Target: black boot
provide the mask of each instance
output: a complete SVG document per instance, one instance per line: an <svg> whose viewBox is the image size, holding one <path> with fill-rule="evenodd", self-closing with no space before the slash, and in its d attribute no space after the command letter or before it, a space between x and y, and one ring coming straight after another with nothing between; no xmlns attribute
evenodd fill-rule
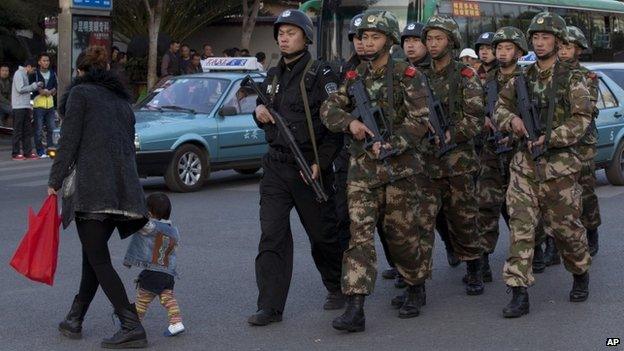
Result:
<svg viewBox="0 0 624 351"><path fill-rule="evenodd" d="M102 341L101 346L103 348L115 349L138 348L145 348L147 345L146 333L139 319L138 314L134 305L132 305L125 309L117 310L115 312L121 322L120 330L115 333L111 338L107 338Z"/></svg>
<svg viewBox="0 0 624 351"><path fill-rule="evenodd" d="M326 298L324 306L323 306L325 310L334 310L341 309L345 306L346 298L345 296L339 288L338 290L333 292L329 292Z"/></svg>
<svg viewBox="0 0 624 351"><path fill-rule="evenodd" d="M561 259L559 255L558 250L556 246L555 239L551 237L547 237L546 242L546 247L544 255L544 262L546 266L557 265L561 263Z"/></svg>
<svg viewBox="0 0 624 351"><path fill-rule="evenodd" d="M482 274L482 278L484 282L491 282L493 281L492 272L489 263L489 253L488 255L487 253L483 255L482 262L482 270L481 268Z"/></svg>
<svg viewBox="0 0 624 351"><path fill-rule="evenodd" d="M574 280L572 289L570 292L570 302L582 302L587 300L589 292L589 276L588 271L584 273L579 275L573 274Z"/></svg>
<svg viewBox="0 0 624 351"><path fill-rule="evenodd" d="M420 307L422 306L424 286L422 285L415 285L409 286L406 290L406 297L404 302L400 309L398 314L399 318L405 319L410 318L417 317L420 311Z"/></svg>
<svg viewBox="0 0 624 351"><path fill-rule="evenodd" d="M398 276L398 272L396 268L391 268L384 270L381 275L385 279L394 279Z"/></svg>
<svg viewBox="0 0 624 351"><path fill-rule="evenodd" d="M586 234L587 234L587 238L589 249L590 256L594 257L597 253L599 248L598 238L599 240L598 230L596 229L587 229Z"/></svg>
<svg viewBox="0 0 624 351"><path fill-rule="evenodd" d="M407 284L404 279L402 275L401 277L401 274L397 274L397 276L394 283L394 287L398 289L403 289L407 287Z"/></svg>
<svg viewBox="0 0 624 351"><path fill-rule="evenodd" d="M77 294L74 299L69 312L63 321L59 323L58 328L61 334L71 339L80 339L82 336L81 332L82 328L82 322L90 304L79 301Z"/></svg>
<svg viewBox="0 0 624 351"><path fill-rule="evenodd" d="M332 324L333 328L350 332L360 332L365 330L365 317L363 308L365 299L365 295L359 294L354 295L347 296L347 304L345 312L339 317L333 320Z"/></svg>
<svg viewBox="0 0 624 351"><path fill-rule="evenodd" d="M407 297L408 292L407 288L403 293L392 298L391 302L391 306L396 309L399 309L404 303ZM425 283L424 283L420 286L422 286L422 292L421 296L422 300L421 305L424 306L426 305L426 292Z"/></svg>
<svg viewBox="0 0 624 351"><path fill-rule="evenodd" d="M467 269L466 282L466 293L469 295L479 295L483 294L484 290L484 286L482 277L481 266L481 259L475 259L466 262Z"/></svg>
<svg viewBox="0 0 624 351"><path fill-rule="evenodd" d="M532 269L533 273L537 274L545 272L544 271L546 266L544 260L544 252L541 245L536 245L534 248L534 254L532 262Z"/></svg>
<svg viewBox="0 0 624 351"><path fill-rule="evenodd" d="M271 323L276 322L282 322L282 313L271 309L260 309L254 314L248 318L248 324L255 326L265 326Z"/></svg>
<svg viewBox="0 0 624 351"><path fill-rule="evenodd" d="M508 305L503 309L503 316L506 318L516 318L529 313L529 296L526 287L511 287L513 294L512 298Z"/></svg>
<svg viewBox="0 0 624 351"><path fill-rule="evenodd" d="M452 267L457 267L461 262L461 261L454 253L453 249L451 248L447 248L446 251L448 264Z"/></svg>

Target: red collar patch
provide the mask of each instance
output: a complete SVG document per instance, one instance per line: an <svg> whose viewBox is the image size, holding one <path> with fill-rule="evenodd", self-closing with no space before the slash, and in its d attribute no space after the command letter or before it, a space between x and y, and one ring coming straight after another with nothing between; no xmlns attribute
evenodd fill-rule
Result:
<svg viewBox="0 0 624 351"><path fill-rule="evenodd" d="M588 72L587 74L587 78L592 80L596 80L597 78L597 77L596 73L592 72Z"/></svg>
<svg viewBox="0 0 624 351"><path fill-rule="evenodd" d="M358 76L358 72L354 70L351 70L347 71L345 77L347 78L345 79L351 80L356 79Z"/></svg>
<svg viewBox="0 0 624 351"><path fill-rule="evenodd" d="M417 69L415 67L411 66L407 67L404 73L404 75L410 78L414 78L417 73Z"/></svg>
<svg viewBox="0 0 624 351"><path fill-rule="evenodd" d="M466 77L467 78L471 78L475 75L474 70L468 67L464 67L460 72L462 76Z"/></svg>

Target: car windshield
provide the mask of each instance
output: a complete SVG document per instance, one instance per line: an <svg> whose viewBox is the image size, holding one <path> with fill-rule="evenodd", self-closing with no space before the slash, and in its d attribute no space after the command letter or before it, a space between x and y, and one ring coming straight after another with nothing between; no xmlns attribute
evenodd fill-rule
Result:
<svg viewBox="0 0 624 351"><path fill-rule="evenodd" d="M624 69L600 69L600 71L607 75L610 78L615 82L623 89L624 89Z"/></svg>
<svg viewBox="0 0 624 351"><path fill-rule="evenodd" d="M153 91L139 106L139 110L176 111L195 113L210 113L218 101L229 85L230 81L225 79L201 78L179 78L175 79L170 79L161 86Z"/></svg>

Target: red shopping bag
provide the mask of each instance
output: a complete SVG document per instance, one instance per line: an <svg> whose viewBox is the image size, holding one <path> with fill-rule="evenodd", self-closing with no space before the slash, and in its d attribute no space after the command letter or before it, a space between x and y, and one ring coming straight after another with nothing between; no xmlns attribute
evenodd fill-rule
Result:
<svg viewBox="0 0 624 351"><path fill-rule="evenodd" d="M58 213L57 199L56 195L50 195L43 204L38 214L35 214L32 208L29 208L28 223L28 229L21 241L10 262L10 264L16 271L32 280L44 283L52 286L56 269L58 254L60 217Z"/></svg>

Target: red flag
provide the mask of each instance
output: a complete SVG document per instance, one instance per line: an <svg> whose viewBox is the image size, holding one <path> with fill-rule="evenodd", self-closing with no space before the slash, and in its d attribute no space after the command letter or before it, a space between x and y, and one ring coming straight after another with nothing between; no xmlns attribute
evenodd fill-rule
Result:
<svg viewBox="0 0 624 351"><path fill-rule="evenodd" d="M43 204L38 214L35 214L31 207L29 208L28 223L28 229L10 261L10 265L18 272L32 280L44 283L52 286L56 269L58 256L59 234L59 228L61 221L58 211L57 199L56 195L50 195Z"/></svg>

